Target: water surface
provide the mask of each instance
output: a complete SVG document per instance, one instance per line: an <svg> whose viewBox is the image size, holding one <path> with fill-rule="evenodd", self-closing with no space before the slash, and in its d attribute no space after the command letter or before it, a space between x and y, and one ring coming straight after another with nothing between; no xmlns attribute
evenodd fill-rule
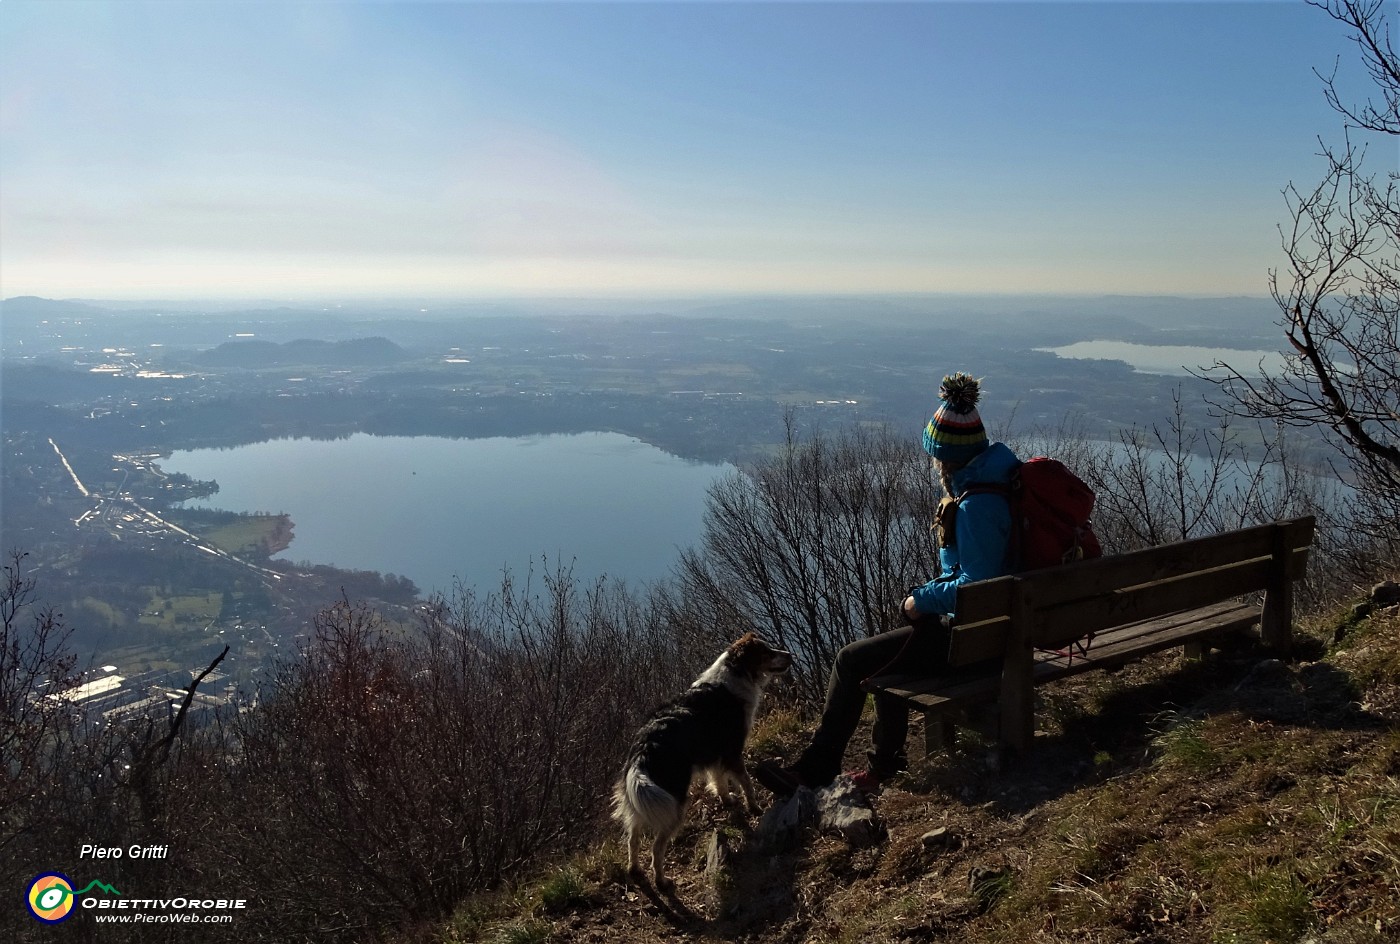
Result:
<svg viewBox="0 0 1400 944"><path fill-rule="evenodd" d="M1279 352L1183 345L1155 345L1103 340L1090 340L1053 348L1038 348L1063 358L1080 359L1119 360L1130 364L1137 372L1168 375L1181 374L1213 365L1217 360L1228 364L1245 376L1257 376L1260 363L1272 373L1281 370L1285 358Z"/></svg>
<svg viewBox="0 0 1400 944"><path fill-rule="evenodd" d="M573 562L575 574L586 580L605 574L638 583L667 576L680 548L700 542L707 487L733 467L681 459L633 438L612 433L470 439L355 435L339 440L282 439L231 448L178 451L160 465L166 470L220 483L219 493L189 506L244 512L287 513L294 521L295 537L279 558L408 576L425 592L450 592L456 579L483 592L497 588L504 567L519 577L542 560Z"/></svg>

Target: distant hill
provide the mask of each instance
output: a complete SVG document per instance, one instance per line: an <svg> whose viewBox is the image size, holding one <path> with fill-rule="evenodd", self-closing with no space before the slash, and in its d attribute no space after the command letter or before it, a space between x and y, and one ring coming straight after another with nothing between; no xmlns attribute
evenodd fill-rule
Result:
<svg viewBox="0 0 1400 944"><path fill-rule="evenodd" d="M230 341L194 356L195 363L211 367L265 368L302 365L336 367L357 367L391 365L410 359L411 355L398 345L383 336L332 342L304 339L279 344L267 341L251 340Z"/></svg>
<svg viewBox="0 0 1400 944"><path fill-rule="evenodd" d="M81 315L106 315L111 314L107 309L83 302L67 300L55 300L32 296L16 296L0 301L0 315L7 318L16 317L51 317Z"/></svg>

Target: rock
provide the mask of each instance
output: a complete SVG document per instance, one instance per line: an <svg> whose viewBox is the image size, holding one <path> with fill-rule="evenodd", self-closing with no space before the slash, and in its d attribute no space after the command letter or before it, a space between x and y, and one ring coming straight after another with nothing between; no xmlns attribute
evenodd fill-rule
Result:
<svg viewBox="0 0 1400 944"><path fill-rule="evenodd" d="M763 847L776 851L786 850L795 843L802 828L817 821L817 802L815 793L807 787L799 787L792 796L770 808L761 818L756 831L756 839Z"/></svg>
<svg viewBox="0 0 1400 944"><path fill-rule="evenodd" d="M735 884L734 877L730 869L730 862L733 855L728 834L724 831L717 829L712 834L707 848L705 872L705 881L707 905L713 914L720 915L726 914L732 910L732 901Z"/></svg>
<svg viewBox="0 0 1400 944"><path fill-rule="evenodd" d="M712 878L726 868L731 855L731 851L726 834L720 830L716 830L712 834L707 851L706 864L706 874Z"/></svg>
<svg viewBox="0 0 1400 944"><path fill-rule="evenodd" d="M956 849L961 846L961 838L946 827L938 827L924 833L921 837L921 844L924 849L932 852Z"/></svg>
<svg viewBox="0 0 1400 944"><path fill-rule="evenodd" d="M1370 600L1375 606L1386 607L1400 605L1400 584L1393 580L1388 580L1377 584L1371 589Z"/></svg>
<svg viewBox="0 0 1400 944"><path fill-rule="evenodd" d="M822 831L838 833L852 846L861 847L875 844L883 838L885 831L864 793L846 776L840 776L829 786L821 789L816 795L818 823Z"/></svg>
<svg viewBox="0 0 1400 944"><path fill-rule="evenodd" d="M854 847L873 845L883 838L885 830L864 794L845 776L816 792L803 786L786 800L771 807L760 820L754 837L761 847L774 851L785 850L795 844L802 828L815 825L823 831L838 834Z"/></svg>
<svg viewBox="0 0 1400 944"><path fill-rule="evenodd" d="M1255 665L1241 682L1236 686L1236 690L1251 686L1267 686L1291 683L1292 679L1288 666L1279 659L1269 658L1262 660Z"/></svg>

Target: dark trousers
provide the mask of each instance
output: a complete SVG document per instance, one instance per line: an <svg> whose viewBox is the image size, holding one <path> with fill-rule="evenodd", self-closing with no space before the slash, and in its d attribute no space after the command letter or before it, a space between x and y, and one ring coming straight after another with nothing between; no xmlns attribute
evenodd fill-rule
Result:
<svg viewBox="0 0 1400 944"><path fill-rule="evenodd" d="M832 668L821 720L812 741L795 764L799 773L809 784L827 784L839 774L847 744L858 725L866 697L860 684L874 674L895 673L938 675L946 670L950 636L946 620L940 617L924 617L914 624L850 643L841 649ZM907 767L905 749L909 714L905 702L877 693L869 765L882 778Z"/></svg>

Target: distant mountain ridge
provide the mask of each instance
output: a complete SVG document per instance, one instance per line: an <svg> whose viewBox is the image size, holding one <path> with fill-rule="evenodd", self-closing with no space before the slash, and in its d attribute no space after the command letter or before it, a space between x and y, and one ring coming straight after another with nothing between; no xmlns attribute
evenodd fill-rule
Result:
<svg viewBox="0 0 1400 944"><path fill-rule="evenodd" d="M207 366L254 368L280 367L301 365L357 367L387 365L403 362L412 356L397 344L385 337L367 337L334 342L309 339L301 339L283 343L254 340L229 341L196 355L195 362Z"/></svg>
<svg viewBox="0 0 1400 944"><path fill-rule="evenodd" d="M66 315L106 315L110 313L107 309L95 304L69 300L56 300L33 296L14 296L0 301L0 314L12 317L46 317Z"/></svg>

